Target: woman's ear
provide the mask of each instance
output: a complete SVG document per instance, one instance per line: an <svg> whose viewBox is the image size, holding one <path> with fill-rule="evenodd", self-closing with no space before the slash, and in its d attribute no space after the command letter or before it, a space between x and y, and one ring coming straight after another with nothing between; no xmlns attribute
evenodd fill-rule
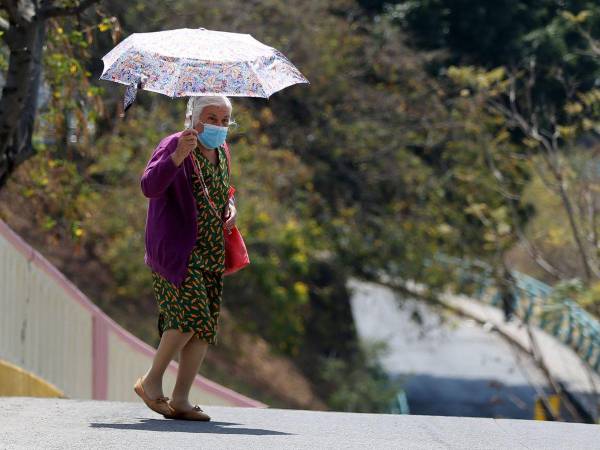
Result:
<svg viewBox="0 0 600 450"><path fill-rule="evenodd" d="M199 134L203 132L204 128L204 124L203 126L202 122L198 121L195 126L194 128L198 131Z"/></svg>

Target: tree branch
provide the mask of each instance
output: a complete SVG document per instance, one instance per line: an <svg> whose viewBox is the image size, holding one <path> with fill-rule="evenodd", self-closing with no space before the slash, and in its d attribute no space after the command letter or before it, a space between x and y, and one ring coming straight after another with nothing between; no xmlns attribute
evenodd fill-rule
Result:
<svg viewBox="0 0 600 450"><path fill-rule="evenodd" d="M560 163L559 146L555 133L550 133L538 128L537 116L533 111L528 122L518 110L517 99L516 79L512 77L509 89L509 106L504 106L499 102L491 100L490 104L504 114L510 123L516 125L528 137L538 142L542 150L541 155L556 183L557 193L562 203L569 222L572 234L579 252L585 276L585 281L589 282L593 274L596 276L600 275L600 270L593 263L583 242L580 229L574 216L575 212L568 193L564 178L563 170Z"/></svg>
<svg viewBox="0 0 600 450"><path fill-rule="evenodd" d="M31 1L25 0L21 1L13 0L0 0L1 5L7 13L9 17L9 22L15 24L23 25L27 23L31 23L36 14L36 5Z"/></svg>
<svg viewBox="0 0 600 450"><path fill-rule="evenodd" d="M521 244L523 244L526 250L529 255L537 265L549 274L558 279L562 279L564 275L560 270L550 264L547 260L543 258L542 253L536 246L533 241L528 239L521 225L513 200L520 200L519 196L509 193L510 189L506 185L500 171L495 164L492 156L487 146L483 146L486 156L486 161L500 188L500 192L507 199L506 203L508 206L513 222L515 232ZM506 197L505 192L511 196Z"/></svg>
<svg viewBox="0 0 600 450"><path fill-rule="evenodd" d="M61 16L71 15L75 15L80 13L94 4L102 0L83 0L77 6L71 7L50 7L42 9L40 13L44 18L56 17Z"/></svg>
<svg viewBox="0 0 600 450"><path fill-rule="evenodd" d="M600 56L600 42L593 38L593 36L587 31L580 26L577 27L581 34L585 37L588 42L589 46L590 44L591 53L596 56Z"/></svg>

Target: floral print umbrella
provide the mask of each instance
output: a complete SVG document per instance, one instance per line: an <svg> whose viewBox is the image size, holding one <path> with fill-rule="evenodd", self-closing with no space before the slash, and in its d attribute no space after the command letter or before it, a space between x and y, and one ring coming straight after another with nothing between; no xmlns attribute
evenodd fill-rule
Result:
<svg viewBox="0 0 600 450"><path fill-rule="evenodd" d="M310 83L281 52L258 41L248 34L207 30L203 28L195 29L184 28L157 32L133 33L103 57L104 69L100 78L127 85L124 103L125 111L134 102L138 88L175 97L222 94L229 96L268 97L278 91L296 83Z"/></svg>

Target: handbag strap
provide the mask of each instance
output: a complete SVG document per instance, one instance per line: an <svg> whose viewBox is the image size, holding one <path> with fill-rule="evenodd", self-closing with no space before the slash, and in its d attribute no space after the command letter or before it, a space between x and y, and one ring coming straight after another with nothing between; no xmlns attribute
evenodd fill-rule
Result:
<svg viewBox="0 0 600 450"><path fill-rule="evenodd" d="M231 183L231 168L230 170L231 162L231 157L229 149L227 142L224 142L225 153L227 158L227 164L228 174L230 182L230 187L228 195L229 198L232 198L235 191L235 189Z"/></svg>
<svg viewBox="0 0 600 450"><path fill-rule="evenodd" d="M226 154L227 162L228 175L230 178L231 174L230 167L231 161L231 157L229 149L227 142L224 142L225 154Z"/></svg>

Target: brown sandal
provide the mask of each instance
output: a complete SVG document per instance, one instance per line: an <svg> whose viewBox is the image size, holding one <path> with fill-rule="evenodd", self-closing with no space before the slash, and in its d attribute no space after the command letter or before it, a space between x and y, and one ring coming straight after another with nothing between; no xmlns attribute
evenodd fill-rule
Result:
<svg viewBox="0 0 600 450"><path fill-rule="evenodd" d="M144 402L149 408L158 413L163 415L167 415L172 414L174 410L168 403L169 398L164 396L159 397L156 399L150 399L145 392L142 385L142 377L137 379L137 380L134 386L134 390L138 396L140 396Z"/></svg>
<svg viewBox="0 0 600 450"><path fill-rule="evenodd" d="M185 420L204 421L210 421L210 417L202 410L198 404L194 405L192 410L184 411L180 411L175 409L169 405L173 413L169 414L162 414L165 418Z"/></svg>

